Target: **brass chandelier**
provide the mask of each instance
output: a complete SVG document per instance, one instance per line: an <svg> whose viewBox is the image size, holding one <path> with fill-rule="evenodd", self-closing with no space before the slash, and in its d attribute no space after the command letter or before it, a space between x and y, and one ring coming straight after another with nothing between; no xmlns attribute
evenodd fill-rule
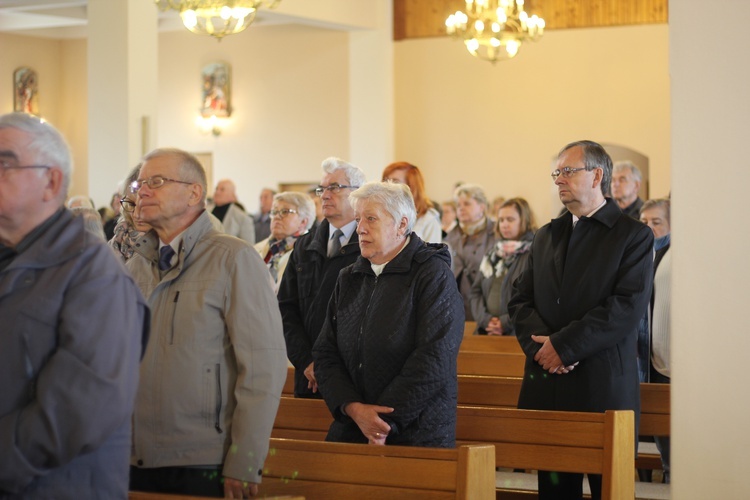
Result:
<svg viewBox="0 0 750 500"><path fill-rule="evenodd" d="M276 6L280 0L153 0L161 11L171 10L179 11L184 26L193 33L212 36L220 40L225 36L238 33L244 30L253 22L258 8L264 6L271 8Z"/></svg>
<svg viewBox="0 0 750 500"><path fill-rule="evenodd" d="M494 63L499 60L505 60L515 57L522 43L526 41L536 41L543 35L545 24L544 20L535 15L529 16L524 10L524 0L466 0L466 9L450 15L445 22L447 33L455 38L462 39L468 51L474 56Z"/></svg>

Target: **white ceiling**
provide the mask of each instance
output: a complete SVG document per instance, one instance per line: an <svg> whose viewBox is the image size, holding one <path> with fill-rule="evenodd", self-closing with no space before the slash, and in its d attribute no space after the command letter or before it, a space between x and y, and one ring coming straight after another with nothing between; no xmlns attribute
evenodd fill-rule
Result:
<svg viewBox="0 0 750 500"><path fill-rule="evenodd" d="M82 38L87 36L87 8L88 0L0 0L0 33L8 33L47 38ZM365 21L369 8L366 4L369 0L310 0L284 0L274 9L260 9L253 24L281 24L296 23L345 30L367 28L369 23ZM169 31L183 29L179 15L175 10L159 13L159 31ZM326 16L326 12L336 14ZM153 0L140 0L148 3Z"/></svg>

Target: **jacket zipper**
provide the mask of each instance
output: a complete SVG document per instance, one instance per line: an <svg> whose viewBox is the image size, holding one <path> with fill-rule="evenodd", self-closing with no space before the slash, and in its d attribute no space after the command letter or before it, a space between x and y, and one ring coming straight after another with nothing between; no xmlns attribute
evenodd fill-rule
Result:
<svg viewBox="0 0 750 500"><path fill-rule="evenodd" d="M215 419L215 428L218 434L223 433L220 423L221 410L222 406L221 379L220 364L217 363L215 366L216 380L216 386L217 394L216 398Z"/></svg>
<svg viewBox="0 0 750 500"><path fill-rule="evenodd" d="M171 325L171 329L169 343L170 345L174 344L175 326L175 321L177 304L180 292L181 291L177 291L175 295L174 301L173 314Z"/></svg>
<svg viewBox="0 0 750 500"><path fill-rule="evenodd" d="M362 366L362 358L363 360L362 351L362 339L364 331L363 330L368 316L369 310L377 285L379 276L375 276L374 282L370 297L368 301L366 309L365 314L362 321L360 325L359 333L357 341L357 351L359 355L359 360L357 373L360 380L357 381L358 385L362 386L360 383L363 375L361 370Z"/></svg>

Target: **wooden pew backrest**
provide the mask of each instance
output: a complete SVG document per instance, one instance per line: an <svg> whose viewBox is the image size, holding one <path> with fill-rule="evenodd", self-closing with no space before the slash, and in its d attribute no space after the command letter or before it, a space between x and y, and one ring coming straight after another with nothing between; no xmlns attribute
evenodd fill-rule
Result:
<svg viewBox="0 0 750 500"><path fill-rule="evenodd" d="M554 412L480 407L458 406L457 440L462 443L479 442L493 444L495 448L497 466L501 467L603 474L602 499L634 498L634 413L630 411L609 411L603 413Z"/></svg>
<svg viewBox="0 0 750 500"><path fill-rule="evenodd" d="M522 377L524 372L525 356L520 353L485 352L475 351L465 351L459 350L457 361L457 370L459 375L478 375L508 377Z"/></svg>
<svg viewBox="0 0 750 500"><path fill-rule="evenodd" d="M260 492L267 495L303 495L308 500L342 498L425 499L471 499L490 500L495 498L494 449L487 445L472 445L451 449L436 449L390 446L375 446L272 438Z"/></svg>
<svg viewBox="0 0 750 500"><path fill-rule="evenodd" d="M523 352L515 336L498 336L476 335L465 335L460 346L460 350L469 351L506 353L523 355Z"/></svg>

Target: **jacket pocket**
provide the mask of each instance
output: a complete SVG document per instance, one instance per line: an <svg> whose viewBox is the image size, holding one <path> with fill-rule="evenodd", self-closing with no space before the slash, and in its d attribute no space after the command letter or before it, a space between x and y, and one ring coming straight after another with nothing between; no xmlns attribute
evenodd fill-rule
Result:
<svg viewBox="0 0 750 500"><path fill-rule="evenodd" d="M218 434L224 433L221 427L221 410L223 405L222 396L222 392L221 369L220 364L216 363L215 366L215 373L216 393L215 402L214 423L214 427Z"/></svg>
<svg viewBox="0 0 750 500"><path fill-rule="evenodd" d="M222 385L226 383L222 378L222 372L220 363L204 365L204 377L203 382L204 388L203 411L205 426L213 428L219 435L223 433L221 415L224 404L223 399Z"/></svg>
<svg viewBox="0 0 750 500"><path fill-rule="evenodd" d="M35 307L23 308L19 313L18 319L21 335L23 358L22 362L27 379L35 379L39 371L58 346L56 317L53 306L42 299L36 302Z"/></svg>
<svg viewBox="0 0 750 500"><path fill-rule="evenodd" d="M619 345L615 345L615 346L607 350L607 356L610 367L611 373L616 376L623 376L623 363Z"/></svg>

